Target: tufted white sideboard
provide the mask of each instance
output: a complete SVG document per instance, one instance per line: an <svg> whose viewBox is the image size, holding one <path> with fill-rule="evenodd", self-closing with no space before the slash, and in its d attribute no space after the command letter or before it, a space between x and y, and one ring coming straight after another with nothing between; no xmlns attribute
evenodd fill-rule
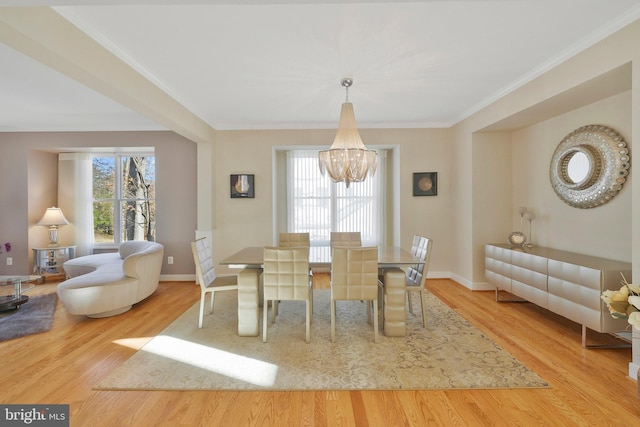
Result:
<svg viewBox="0 0 640 427"><path fill-rule="evenodd" d="M485 275L488 282L496 287L496 300L500 302L499 291L505 291L542 307L582 325L582 345L587 348L587 329L602 333L611 333L625 330L628 325L625 319L615 319L611 317L605 303L599 298L603 290L621 288L621 272L630 283L632 263L618 261L541 247L525 248L515 247L505 244L485 244Z"/></svg>

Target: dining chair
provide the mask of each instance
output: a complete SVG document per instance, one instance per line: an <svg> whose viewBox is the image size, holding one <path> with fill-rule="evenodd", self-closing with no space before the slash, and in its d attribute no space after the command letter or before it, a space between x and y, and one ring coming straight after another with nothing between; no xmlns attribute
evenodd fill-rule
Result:
<svg viewBox="0 0 640 427"><path fill-rule="evenodd" d="M267 342L268 301L272 302L272 319L274 323L278 312L278 305L280 301L293 300L299 300L306 301L306 342L310 343L310 327L313 311L313 290L309 267L309 248L303 247L284 248L280 247L265 247L263 265L263 342Z"/></svg>
<svg viewBox="0 0 640 427"><path fill-rule="evenodd" d="M279 240L278 247L310 247L310 233L302 233L286 232L279 234ZM309 271L311 275L313 275L313 271L310 267Z"/></svg>
<svg viewBox="0 0 640 427"><path fill-rule="evenodd" d="M361 247L362 245L360 232L331 232L330 235L331 247Z"/></svg>
<svg viewBox="0 0 640 427"><path fill-rule="evenodd" d="M373 309L374 342L378 343L378 296L379 292L378 269L378 247L361 247L357 248L341 247L334 247L331 264L331 340L335 343L336 315L336 301L341 300L356 300L367 301L367 320L371 323L371 306Z"/></svg>
<svg viewBox="0 0 640 427"><path fill-rule="evenodd" d="M210 303L209 314L213 313L214 306L215 292L238 290L237 276L224 276L220 277L216 275L210 247L207 238L203 237L191 243L192 250L196 267L196 276L201 288L201 294L199 314L199 328L203 327L204 308L206 300L206 295L210 293Z"/></svg>
<svg viewBox="0 0 640 427"><path fill-rule="evenodd" d="M310 247L310 233L302 233L284 232L279 234L279 240L278 247Z"/></svg>
<svg viewBox="0 0 640 427"><path fill-rule="evenodd" d="M424 299L426 292L425 284L432 250L433 240L422 236L421 242L418 246L415 256L419 257L422 262L415 266L409 267L406 272L406 290L410 313L414 315L411 293L415 291L419 292L421 306L421 310L423 323L423 327L426 328L427 319L426 306Z"/></svg>

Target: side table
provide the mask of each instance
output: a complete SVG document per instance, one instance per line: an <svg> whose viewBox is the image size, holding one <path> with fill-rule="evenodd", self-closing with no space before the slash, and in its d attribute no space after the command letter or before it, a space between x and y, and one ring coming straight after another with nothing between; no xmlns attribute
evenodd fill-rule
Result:
<svg viewBox="0 0 640 427"><path fill-rule="evenodd" d="M29 297L21 294L22 292L30 289L33 287L33 283L42 277L35 275L29 276L0 276L0 289L2 293L0 296L0 312L8 311L17 309L21 305L29 301ZM26 286L22 286L25 284L29 284Z"/></svg>
<svg viewBox="0 0 640 427"><path fill-rule="evenodd" d="M33 272L41 276L45 279L50 276L64 275L63 263L68 260L75 258L76 246L59 246L57 247L37 248L33 248L34 267Z"/></svg>

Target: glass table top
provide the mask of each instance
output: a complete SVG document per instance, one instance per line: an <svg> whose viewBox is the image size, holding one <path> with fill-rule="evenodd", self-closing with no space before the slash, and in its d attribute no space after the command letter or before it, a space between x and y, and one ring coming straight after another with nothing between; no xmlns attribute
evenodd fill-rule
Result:
<svg viewBox="0 0 640 427"><path fill-rule="evenodd" d="M35 282L39 280L42 276L32 275L21 276L19 275L14 275L12 276L0 276L0 312L10 311L17 309L20 305L25 303L29 300L28 296L22 295L22 292L24 292L35 287Z"/></svg>

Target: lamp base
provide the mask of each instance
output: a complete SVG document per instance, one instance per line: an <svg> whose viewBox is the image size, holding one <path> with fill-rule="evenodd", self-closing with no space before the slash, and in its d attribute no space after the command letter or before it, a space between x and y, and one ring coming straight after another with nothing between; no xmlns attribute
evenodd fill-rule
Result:
<svg viewBox="0 0 640 427"><path fill-rule="evenodd" d="M48 247L52 248L56 248L59 247L58 240L58 230L57 226L53 225L49 227L48 231L49 243Z"/></svg>

